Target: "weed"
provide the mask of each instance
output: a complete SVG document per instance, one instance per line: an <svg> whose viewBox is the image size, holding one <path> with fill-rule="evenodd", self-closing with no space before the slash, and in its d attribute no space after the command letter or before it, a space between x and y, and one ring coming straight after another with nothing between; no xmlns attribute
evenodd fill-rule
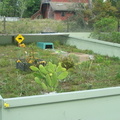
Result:
<svg viewBox="0 0 120 120"><path fill-rule="evenodd" d="M10 62L8 59L4 58L0 59L0 67L4 67L9 66Z"/></svg>
<svg viewBox="0 0 120 120"><path fill-rule="evenodd" d="M73 59L69 56L62 58L61 63L62 63L62 67L66 68L67 70L74 67L75 65L75 63Z"/></svg>

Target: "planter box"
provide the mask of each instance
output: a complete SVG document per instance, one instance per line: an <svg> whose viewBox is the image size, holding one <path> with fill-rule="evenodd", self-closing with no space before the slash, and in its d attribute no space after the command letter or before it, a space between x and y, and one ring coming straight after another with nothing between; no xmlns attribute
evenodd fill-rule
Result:
<svg viewBox="0 0 120 120"><path fill-rule="evenodd" d="M46 64L44 60L44 63L43 60L39 59L37 59L32 63L28 63L24 60L26 59L20 59L20 62L16 62L16 69L23 70L21 71L26 71L30 70L30 66L33 65L39 65L40 64L45 65Z"/></svg>
<svg viewBox="0 0 120 120"><path fill-rule="evenodd" d="M21 71L25 71L29 70L29 67L33 64L31 64L24 62L19 62L17 63L16 64L16 69L23 70Z"/></svg>
<svg viewBox="0 0 120 120"><path fill-rule="evenodd" d="M82 35L78 33L70 33L70 35L67 39L66 44L69 45L75 46L79 49L86 50L91 50L95 53L102 55L106 55L112 57L119 57L120 59L120 52L119 54L120 48L120 44L109 42L99 40L95 39L88 38L84 37L81 37Z"/></svg>
<svg viewBox="0 0 120 120"><path fill-rule="evenodd" d="M120 120L120 87L113 87L111 88L97 89L81 91L69 92L52 94L44 95L29 96L25 97L12 98L4 99L0 96L0 120ZM4 106L7 105L9 106Z"/></svg>

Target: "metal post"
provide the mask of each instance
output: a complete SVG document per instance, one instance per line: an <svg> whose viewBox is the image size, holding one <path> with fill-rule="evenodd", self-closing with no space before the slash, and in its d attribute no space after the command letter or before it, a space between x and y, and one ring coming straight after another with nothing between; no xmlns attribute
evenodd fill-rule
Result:
<svg viewBox="0 0 120 120"><path fill-rule="evenodd" d="M4 15L3 24L3 33L6 33L6 17Z"/></svg>
<svg viewBox="0 0 120 120"><path fill-rule="evenodd" d="M2 120L2 111L3 99L0 94L0 120Z"/></svg>
<svg viewBox="0 0 120 120"><path fill-rule="evenodd" d="M67 16L67 32L69 32L69 18Z"/></svg>
<svg viewBox="0 0 120 120"><path fill-rule="evenodd" d="M118 32L120 32L120 22L118 18Z"/></svg>

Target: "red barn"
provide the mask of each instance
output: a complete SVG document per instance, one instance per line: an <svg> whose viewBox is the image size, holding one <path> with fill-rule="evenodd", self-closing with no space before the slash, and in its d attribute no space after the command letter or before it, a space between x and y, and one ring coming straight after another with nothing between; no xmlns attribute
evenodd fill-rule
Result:
<svg viewBox="0 0 120 120"><path fill-rule="evenodd" d="M91 5L91 0L42 0L40 8L40 10L35 13L31 18L33 19L40 15L41 15L43 19L48 18L54 19L57 20L65 20L69 17L74 14L74 10L75 10L77 4L75 3L82 3L86 5L89 4L87 5Z"/></svg>

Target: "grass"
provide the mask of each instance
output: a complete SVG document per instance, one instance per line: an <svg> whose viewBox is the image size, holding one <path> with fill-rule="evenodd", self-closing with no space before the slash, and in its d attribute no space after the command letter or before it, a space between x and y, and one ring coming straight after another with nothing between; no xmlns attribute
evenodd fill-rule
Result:
<svg viewBox="0 0 120 120"><path fill-rule="evenodd" d="M100 55L95 54L91 51L84 51L80 50L73 46L63 45L61 45L56 42L55 45L55 49L57 49L68 52L86 53L95 55L94 56L94 60L92 60L81 62L74 56L72 56L73 64L74 62L73 67L68 69L69 74L67 78L61 82L58 88L58 92L62 92L73 91L83 90L101 88L109 87L118 86L120 85L120 59L115 57L102 56ZM22 48L15 46L17 45L12 45L0 46L0 74L0 95L5 98L15 97L22 96L39 95L41 90L38 84L34 81L34 77L32 71L21 71L17 69L16 68L16 60L19 58L24 58L25 56L24 51L26 51L29 53L34 52L36 57L37 57L46 61L49 62L49 61L55 64L58 64L58 62L64 62L64 61L61 54L53 54L53 51L39 49L36 45L32 44L28 44L26 48Z"/></svg>
<svg viewBox="0 0 120 120"><path fill-rule="evenodd" d="M75 21L75 25L72 21L67 22L67 21L56 20L48 19L38 19L32 20L28 18L23 18L18 21L6 21L5 24L5 26L3 21L0 21L0 34L18 34L22 33L20 34L33 33L49 32L64 32L71 31L76 32L74 31L79 32L91 32L92 29L88 28L80 28L82 27L78 25L77 26Z"/></svg>
<svg viewBox="0 0 120 120"><path fill-rule="evenodd" d="M0 20L0 33L14 34L25 33L23 34L28 33L33 33L48 32L65 32L67 27L67 26L64 22L60 21L58 21L50 19L37 19L33 20L29 19L21 19L18 21L8 21L5 23L5 27L2 20L1 22Z"/></svg>

